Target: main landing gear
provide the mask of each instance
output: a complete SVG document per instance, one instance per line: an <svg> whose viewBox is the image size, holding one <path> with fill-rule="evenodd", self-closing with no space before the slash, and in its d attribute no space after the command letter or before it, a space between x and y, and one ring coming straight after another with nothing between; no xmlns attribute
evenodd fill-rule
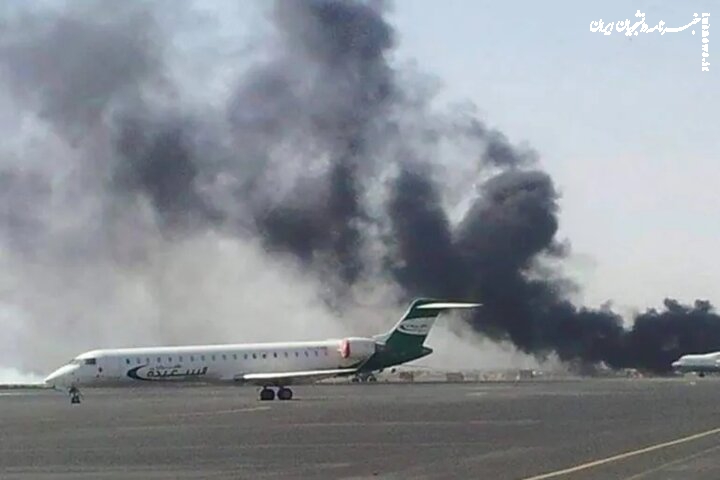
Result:
<svg viewBox="0 0 720 480"><path fill-rule="evenodd" d="M276 395L275 391L271 388L266 386L261 390L260 395L260 401L269 401L274 400ZM277 391L277 398L280 400L291 400L293 396L293 393L291 389L286 387L279 387Z"/></svg>
<svg viewBox="0 0 720 480"><path fill-rule="evenodd" d="M371 374L359 374L353 377L352 377L351 381L354 383L365 382L377 382L377 378L374 374L370 373Z"/></svg>
<svg viewBox="0 0 720 480"><path fill-rule="evenodd" d="M70 396L71 405L72 404L80 404L81 402L81 394L78 388L74 386L73 386L71 387L70 387L68 392Z"/></svg>

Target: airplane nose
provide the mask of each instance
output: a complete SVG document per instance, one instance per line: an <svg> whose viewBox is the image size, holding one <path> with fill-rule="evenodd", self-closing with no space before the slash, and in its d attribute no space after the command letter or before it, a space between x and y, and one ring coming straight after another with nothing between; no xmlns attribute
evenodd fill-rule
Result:
<svg viewBox="0 0 720 480"><path fill-rule="evenodd" d="M54 387L56 381L61 375L60 371L56 370L45 378L44 382L47 386Z"/></svg>
<svg viewBox="0 0 720 480"><path fill-rule="evenodd" d="M48 386L52 388L69 387L74 380L75 375L76 365L66 365L59 368L44 379L44 383Z"/></svg>

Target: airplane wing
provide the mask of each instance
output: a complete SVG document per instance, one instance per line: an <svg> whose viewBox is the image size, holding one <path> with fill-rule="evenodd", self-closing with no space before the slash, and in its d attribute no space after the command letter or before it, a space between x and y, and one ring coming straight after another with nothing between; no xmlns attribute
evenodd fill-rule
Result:
<svg viewBox="0 0 720 480"><path fill-rule="evenodd" d="M237 381L250 383L263 386L270 385L279 385L286 386L299 383L309 383L326 378L329 378L342 375L348 375L357 372L358 368L348 368L344 369L315 370L307 371L284 372L264 373L251 373L239 375L234 379Z"/></svg>

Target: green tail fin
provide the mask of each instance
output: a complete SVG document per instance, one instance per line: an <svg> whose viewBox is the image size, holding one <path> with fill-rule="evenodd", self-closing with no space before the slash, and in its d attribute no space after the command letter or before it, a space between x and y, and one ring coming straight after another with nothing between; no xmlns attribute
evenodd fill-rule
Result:
<svg viewBox="0 0 720 480"><path fill-rule="evenodd" d="M447 310L456 309L474 308L480 305L475 303L465 303L447 302L431 299L415 299L402 318L389 333L377 338L385 343L386 348L397 351L421 350L424 342L438 315Z"/></svg>

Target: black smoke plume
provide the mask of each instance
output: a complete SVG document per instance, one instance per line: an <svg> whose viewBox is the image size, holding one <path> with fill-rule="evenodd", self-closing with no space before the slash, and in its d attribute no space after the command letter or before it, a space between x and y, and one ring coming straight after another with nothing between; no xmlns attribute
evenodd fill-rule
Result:
<svg viewBox="0 0 720 480"><path fill-rule="evenodd" d="M18 278L57 278L61 284L81 277L86 265L101 265L145 281L163 276L142 269L167 250L204 235L217 234L259 244L275 258L291 258L346 307L354 302L353 287L391 280L403 302L415 295L480 301L485 306L468 319L475 330L497 341L511 341L518 349L542 357L555 353L563 361L665 371L680 354L720 349L720 318L705 300L688 307L668 298L662 311L641 312L626 329L622 318L608 308L596 310L574 306L569 300L574 284L555 270L544 267L544 260L562 261L569 247L558 239L559 196L552 179L540 169L535 151L513 145L502 133L486 125L471 110L439 109L427 77L392 60L398 37L386 18L386 3L379 1L276 1L268 16L273 30L245 56L187 52L180 47L189 24L200 25L201 38L211 37L213 23L190 22L198 13L180 6L173 17L153 2L70 2L68 7L30 10L4 19L0 47L0 83L18 118L39 125L42 153L32 149L38 142L28 138L21 152L0 151L0 250L22 274ZM179 60L200 65L207 55L224 67L240 63L227 91L215 96L190 83L201 68L178 74ZM0 297L0 305L29 310L29 331L46 332L53 312L34 312L27 291L44 294L37 285L23 285L22 294ZM173 316L159 313L155 331L174 331ZM32 270L32 258L53 258L53 270ZM73 331L74 320L52 326L55 332ZM253 285L251 278L233 288ZM178 282L192 284L197 279L183 278Z"/></svg>

